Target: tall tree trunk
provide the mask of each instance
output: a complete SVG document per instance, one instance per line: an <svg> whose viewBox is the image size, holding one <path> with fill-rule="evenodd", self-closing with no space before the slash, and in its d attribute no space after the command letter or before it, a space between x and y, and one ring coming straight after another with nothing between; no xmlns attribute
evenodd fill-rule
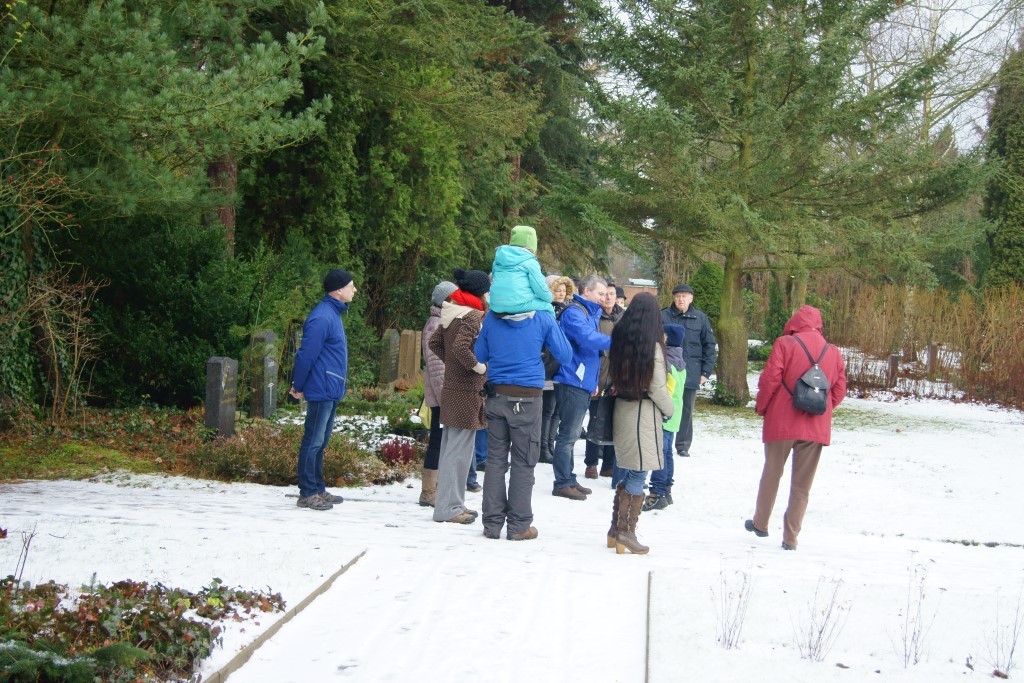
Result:
<svg viewBox="0 0 1024 683"><path fill-rule="evenodd" d="M732 405L745 405L750 398L747 382L747 339L742 294L743 265L745 254L739 248L729 251L725 256L725 264L719 323L719 355L717 363L718 385L716 389L716 401Z"/></svg>
<svg viewBox="0 0 1024 683"><path fill-rule="evenodd" d="M806 303L808 280L808 270L799 263L794 269L793 274L793 283L791 295L789 301L789 308L790 314L794 312Z"/></svg>
<svg viewBox="0 0 1024 683"><path fill-rule="evenodd" d="M210 162L207 168L207 176L210 182L210 188L221 198L215 211L217 220L224 230L225 238L228 247L229 253L234 254L236 217L235 202L238 178L238 168L237 159L233 154L229 153Z"/></svg>

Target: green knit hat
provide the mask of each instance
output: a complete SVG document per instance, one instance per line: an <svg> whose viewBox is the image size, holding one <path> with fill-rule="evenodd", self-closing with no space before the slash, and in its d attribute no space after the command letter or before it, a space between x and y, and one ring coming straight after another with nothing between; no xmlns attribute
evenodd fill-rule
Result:
<svg viewBox="0 0 1024 683"><path fill-rule="evenodd" d="M521 225L517 225L512 230L509 244L513 246L517 246L526 248L535 253L537 249L537 237L535 229L529 226Z"/></svg>

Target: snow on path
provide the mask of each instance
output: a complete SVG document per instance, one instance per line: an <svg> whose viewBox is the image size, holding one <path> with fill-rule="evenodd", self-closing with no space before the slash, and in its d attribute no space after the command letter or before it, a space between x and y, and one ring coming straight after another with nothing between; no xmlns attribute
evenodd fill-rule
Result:
<svg viewBox="0 0 1024 683"><path fill-rule="evenodd" d="M758 540L741 527L752 508L762 461L758 418L697 412L693 458L676 460L675 506L640 517L638 536L653 549L649 556L619 556L604 547L612 497L607 478L592 483L596 493L583 503L552 498L550 466L538 465L534 502L538 540L519 543L483 538L480 525L434 524L428 510L417 506L418 482L343 491L347 502L324 514L297 509L287 489L161 477L118 476L107 482L30 482L0 485L0 524L12 533L0 546L0 574L13 572L20 546L16 532L38 527L24 578L79 583L133 578L197 588L216 576L231 585L280 591L292 606L365 549L367 553L324 594L265 644L231 681L301 681L329 677L367 681L530 680L642 681L646 672L648 575L652 585L650 681L804 680L962 680L968 653L981 658L999 594L1011 609L1024 579L1024 549L1024 515L1019 486L1024 477L1022 413L940 402L881 402L849 399L838 412L832 443L822 458L797 553L778 548L788 486L784 480L768 538ZM820 579L842 579L841 596L851 613L832 653L821 664L799 659L792 636ZM926 568L927 609L937 608L924 663L904 671L893 644L912 567ZM714 591L746 570L756 581L739 650L726 651L717 645ZM279 617L229 626L224 645L201 667L208 676ZM947 540L1001 543L995 548L950 544ZM583 474L581 441L577 444L576 473ZM470 507L479 508L480 494L467 494Z"/></svg>

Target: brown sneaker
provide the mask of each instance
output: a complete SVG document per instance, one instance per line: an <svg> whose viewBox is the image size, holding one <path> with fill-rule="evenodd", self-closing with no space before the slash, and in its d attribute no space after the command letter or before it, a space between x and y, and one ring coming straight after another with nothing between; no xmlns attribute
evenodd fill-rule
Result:
<svg viewBox="0 0 1024 683"><path fill-rule="evenodd" d="M592 479L597 479L599 475L598 474L598 470L596 466L588 466L585 471L585 478Z"/></svg>
<svg viewBox="0 0 1024 683"><path fill-rule="evenodd" d="M582 486L578 482L574 482L573 486L576 490L585 495L589 495L592 494L592 489Z"/></svg>
<svg viewBox="0 0 1024 683"><path fill-rule="evenodd" d="M500 539L500 529L489 529L485 527L483 530L483 536L489 539Z"/></svg>
<svg viewBox="0 0 1024 683"><path fill-rule="evenodd" d="M552 490L552 495L558 497L562 497L574 500L586 500L587 496L577 489L579 488L571 486Z"/></svg>
<svg viewBox="0 0 1024 683"><path fill-rule="evenodd" d="M515 541L532 540L538 538L538 530L534 527L531 526L525 531L517 533L513 533L509 532L507 536L507 540Z"/></svg>
<svg viewBox="0 0 1024 683"><path fill-rule="evenodd" d="M606 467L600 470L600 477L605 478L611 478L613 475L613 469L610 467Z"/></svg>
<svg viewBox="0 0 1024 683"><path fill-rule="evenodd" d="M468 512L464 511L447 520L443 520L441 521L462 524L472 524L477 518L475 514L469 514Z"/></svg>

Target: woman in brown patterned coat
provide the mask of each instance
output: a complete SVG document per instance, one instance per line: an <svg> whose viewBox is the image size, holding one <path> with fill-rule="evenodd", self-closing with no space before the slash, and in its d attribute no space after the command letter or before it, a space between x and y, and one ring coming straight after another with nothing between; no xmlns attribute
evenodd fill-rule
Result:
<svg viewBox="0 0 1024 683"><path fill-rule="evenodd" d="M440 402L443 425L439 466L433 518L437 522L473 523L478 513L465 508L465 478L474 453L476 431L485 428L484 399L480 394L485 381L486 366L477 360L473 348L480 331L486 308L483 297L489 291L490 281L487 273L457 269L453 274L458 288L442 306L440 325L429 341L430 350L445 362L444 379Z"/></svg>

